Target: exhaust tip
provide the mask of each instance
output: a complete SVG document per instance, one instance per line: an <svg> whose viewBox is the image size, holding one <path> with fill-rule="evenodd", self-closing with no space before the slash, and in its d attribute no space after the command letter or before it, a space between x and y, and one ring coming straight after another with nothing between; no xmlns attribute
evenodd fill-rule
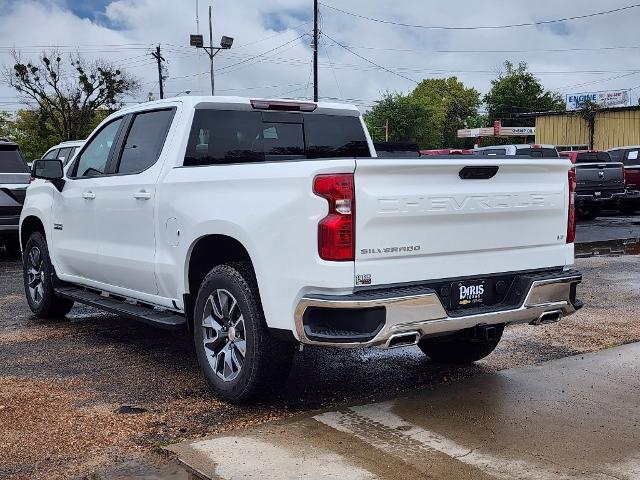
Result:
<svg viewBox="0 0 640 480"><path fill-rule="evenodd" d="M387 349L404 347L417 345L422 335L418 332L406 332L403 333L392 335L386 343L384 348Z"/></svg>
<svg viewBox="0 0 640 480"><path fill-rule="evenodd" d="M533 325L543 325L550 324L558 322L562 319L563 315L562 310L557 311L545 312L536 320L531 323Z"/></svg>

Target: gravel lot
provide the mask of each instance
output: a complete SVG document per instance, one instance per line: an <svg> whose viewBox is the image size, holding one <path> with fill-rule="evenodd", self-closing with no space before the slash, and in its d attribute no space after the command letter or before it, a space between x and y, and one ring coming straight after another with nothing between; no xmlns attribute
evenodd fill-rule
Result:
<svg viewBox="0 0 640 480"><path fill-rule="evenodd" d="M164 332L83 307L75 307L67 321L41 321L32 317L23 296L20 264L7 258L0 260L0 459L0 478L48 479L57 478L190 478L159 452L161 446L187 438L193 438L287 416L307 410L394 396L397 392L492 371L605 348L640 340L640 319L636 300L640 294L640 256L579 258L576 265L586 276L579 293L587 306L582 311L556 325L540 327L517 326L509 329L495 354L471 367L453 369L434 365L415 348L390 351L339 351L308 348L297 356L292 375L282 395L263 404L249 407L230 406L211 397L200 376L189 338L185 334Z"/></svg>

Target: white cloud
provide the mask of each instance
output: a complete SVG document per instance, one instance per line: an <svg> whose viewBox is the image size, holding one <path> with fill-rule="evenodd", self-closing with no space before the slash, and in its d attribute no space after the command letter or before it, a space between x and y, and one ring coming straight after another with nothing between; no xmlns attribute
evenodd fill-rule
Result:
<svg viewBox="0 0 640 480"><path fill-rule="evenodd" d="M416 80L426 77L455 75L485 93L503 60L527 61L548 88L558 89L575 84L576 91L634 87L640 84L640 73L608 81L602 80L639 70L637 50L613 50L545 52L531 50L589 48L636 45L640 9L566 23L564 27L535 27L497 30L449 31L403 28L357 19L327 8L322 8L322 29L331 37L346 45L374 48L354 50L361 55ZM26 45L77 45L84 56L99 55L109 59L139 78L144 86L137 99L143 99L149 91L157 92L157 72L150 56L145 56L155 44L161 43L170 76L165 89L170 95L190 89L194 93L208 93L208 57L188 47L188 35L195 32L195 0L117 0L109 4L97 22L79 18L59 1L0 0L0 47L15 46L33 58L40 50ZM248 59L312 31L309 23L297 29L293 28L311 18L311 0L228 0L215 2L214 42L224 34L235 37L236 45L216 58L216 85L219 93L253 96L310 96L310 37L306 36L259 59ZM327 1L330 5L371 16L415 24L465 26L519 23L584 14L627 5L623 0L566 2L544 0L523 3L504 0L477 3L459 0L450 2L397 0L393 2L354 0L347 2ZM408 91L413 83L380 70L324 39L321 54L320 90L322 96L352 99L366 106L386 90ZM0 108L15 109L15 94L7 87L0 84ZM206 33L206 0L200 0L200 31ZM530 50L525 53L472 53L468 51L483 50ZM0 48L0 63L6 64L11 60L5 48ZM447 53L433 50L460 50L465 52ZM128 48L103 46L133 44ZM379 49L407 49L412 51L383 50Z"/></svg>

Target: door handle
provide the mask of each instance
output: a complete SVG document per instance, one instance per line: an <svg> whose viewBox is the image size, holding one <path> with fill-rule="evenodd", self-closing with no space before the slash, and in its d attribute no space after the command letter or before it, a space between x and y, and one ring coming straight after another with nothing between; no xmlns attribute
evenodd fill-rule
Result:
<svg viewBox="0 0 640 480"><path fill-rule="evenodd" d="M82 196L83 198L88 200L92 200L96 198L96 196L93 192L89 191L85 192L84 192Z"/></svg>
<svg viewBox="0 0 640 480"><path fill-rule="evenodd" d="M148 200L152 198L152 194L149 192L142 190L143 191L139 191L133 194L134 198L142 200Z"/></svg>

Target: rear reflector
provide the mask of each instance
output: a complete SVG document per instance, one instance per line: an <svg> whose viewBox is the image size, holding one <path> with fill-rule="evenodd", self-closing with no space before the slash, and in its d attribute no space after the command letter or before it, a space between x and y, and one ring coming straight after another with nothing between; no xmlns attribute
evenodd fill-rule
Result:
<svg viewBox="0 0 640 480"><path fill-rule="evenodd" d="M294 102L270 100L251 100L251 104L254 109L263 110L292 111L311 112L317 110L317 104L308 102Z"/></svg>
<svg viewBox="0 0 640 480"><path fill-rule="evenodd" d="M355 261L355 235L354 231L355 213L354 178L352 174L318 175L314 180L314 193L326 199L329 204L328 215L319 222L318 229L318 252L321 259L329 261Z"/></svg>
<svg viewBox="0 0 640 480"><path fill-rule="evenodd" d="M567 228L566 243L574 243L576 235L576 224L575 201L576 177L576 173L574 168L571 168L568 172L568 187L569 192L568 211L568 221Z"/></svg>

